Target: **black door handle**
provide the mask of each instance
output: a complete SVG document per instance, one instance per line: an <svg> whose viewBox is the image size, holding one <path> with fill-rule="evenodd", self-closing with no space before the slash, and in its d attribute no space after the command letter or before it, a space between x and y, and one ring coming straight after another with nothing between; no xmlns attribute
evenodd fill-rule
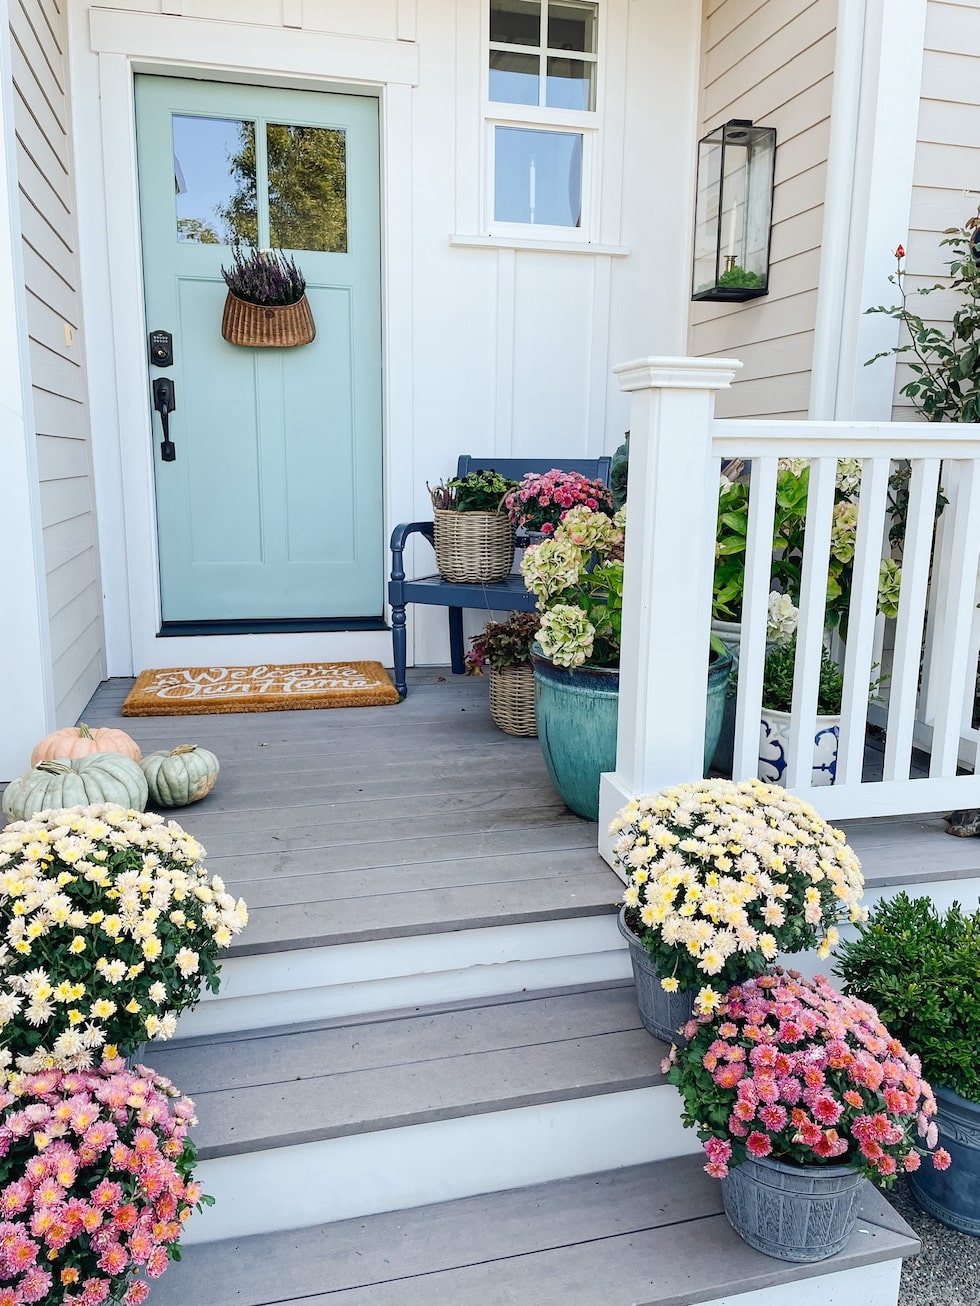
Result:
<svg viewBox="0 0 980 1306"><path fill-rule="evenodd" d="M153 382L152 388L154 409L160 414L162 427L163 437L161 444L161 456L163 461L174 461L176 457L175 444L170 440L169 425L169 414L175 410L175 389L173 381L169 378L163 377L156 377Z"/></svg>

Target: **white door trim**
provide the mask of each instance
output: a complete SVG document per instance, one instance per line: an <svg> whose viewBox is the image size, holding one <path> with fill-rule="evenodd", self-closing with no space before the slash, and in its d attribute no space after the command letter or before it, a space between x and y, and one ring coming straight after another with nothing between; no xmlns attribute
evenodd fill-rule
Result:
<svg viewBox="0 0 980 1306"><path fill-rule="evenodd" d="M133 78L136 71L375 95L380 101L385 529L412 516L411 227L405 215L411 212L412 140L411 87L417 79L418 49L412 42L367 40L291 30L239 26L160 14L138 14L68 8L80 217L81 272L93 430L93 452L104 572L108 675L120 676L150 667L364 658L391 662L391 640L387 631L159 638L160 602L138 198Z"/></svg>

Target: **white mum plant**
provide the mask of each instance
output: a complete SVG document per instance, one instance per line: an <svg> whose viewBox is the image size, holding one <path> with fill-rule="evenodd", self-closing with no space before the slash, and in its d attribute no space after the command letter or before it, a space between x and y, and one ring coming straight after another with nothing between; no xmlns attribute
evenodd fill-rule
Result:
<svg viewBox="0 0 980 1306"><path fill-rule="evenodd" d="M221 879L205 872L203 847L173 821L107 804L43 812L0 831L0 1082L14 1070L86 1069L106 1057L130 1053L148 1038L171 1038L180 1011L198 1002L203 986L217 992L219 978L218 954L247 923L247 906L227 893Z"/></svg>
<svg viewBox="0 0 980 1306"><path fill-rule="evenodd" d="M611 823L615 855L628 880L623 897L627 925L648 948L667 992L697 990L700 1010L711 1010L730 984L764 972L780 953L796 953L814 948L825 958L838 939L838 922L865 920L867 912L858 904L864 888L860 864L842 832L829 826L810 805L780 788L756 781L707 780L676 786L631 801Z"/></svg>

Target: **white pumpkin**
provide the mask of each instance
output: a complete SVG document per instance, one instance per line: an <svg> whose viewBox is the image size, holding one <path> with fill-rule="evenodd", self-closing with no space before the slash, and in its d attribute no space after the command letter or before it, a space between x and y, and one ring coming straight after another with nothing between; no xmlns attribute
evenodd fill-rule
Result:
<svg viewBox="0 0 980 1306"><path fill-rule="evenodd" d="M144 757L140 764L147 781L149 793L148 802L154 807L171 808L185 806L200 800L212 790L217 780L220 768L217 757L209 751L192 744L183 744L170 751L155 752Z"/></svg>

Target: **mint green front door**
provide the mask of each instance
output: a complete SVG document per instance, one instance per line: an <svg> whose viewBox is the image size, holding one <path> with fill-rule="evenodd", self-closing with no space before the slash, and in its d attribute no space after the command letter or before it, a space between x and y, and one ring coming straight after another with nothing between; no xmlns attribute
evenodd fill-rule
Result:
<svg viewBox="0 0 980 1306"><path fill-rule="evenodd" d="M172 333L173 366L150 366L150 380L173 380L175 408L169 419L174 459L163 460L161 418L154 412L153 441L163 623L264 623L337 624L382 616L384 567L382 480L378 101L369 98L139 75L136 86L139 173L147 331ZM288 349L233 346L220 336L226 289L220 268L230 265L234 246L285 249L304 274L317 333L313 343Z"/></svg>

